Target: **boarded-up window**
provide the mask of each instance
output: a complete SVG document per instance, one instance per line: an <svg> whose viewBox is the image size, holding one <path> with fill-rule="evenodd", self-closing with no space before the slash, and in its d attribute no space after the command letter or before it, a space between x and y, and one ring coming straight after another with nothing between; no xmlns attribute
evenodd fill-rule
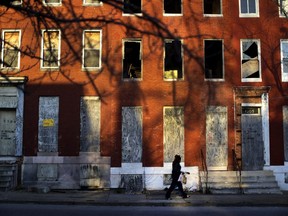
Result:
<svg viewBox="0 0 288 216"><path fill-rule="evenodd" d="M80 151L83 152L100 152L100 101L98 97L87 96L81 98L80 111L80 129L81 131L80 136Z"/></svg>
<svg viewBox="0 0 288 216"><path fill-rule="evenodd" d="M141 67L142 63L141 50L141 40L126 40L125 39L123 49L124 47L123 54L123 78L126 79L140 79L142 76L142 72Z"/></svg>
<svg viewBox="0 0 288 216"><path fill-rule="evenodd" d="M206 111L206 161L208 168L214 167L220 169L227 169L228 151L228 130L227 126L228 122L227 115L227 107L217 106L209 106Z"/></svg>
<svg viewBox="0 0 288 216"><path fill-rule="evenodd" d="M83 40L83 68L89 69L98 68L101 66L101 31L97 30L93 31L84 31Z"/></svg>
<svg viewBox="0 0 288 216"><path fill-rule="evenodd" d="M38 134L38 148L39 152L57 152L58 150L58 129L59 107L59 98L57 97L40 97L39 100L39 113Z"/></svg>
<svg viewBox="0 0 288 216"><path fill-rule="evenodd" d="M183 73L182 66L183 68L182 51L182 46L181 41L177 40L165 40L164 61L164 79L169 80L182 79L183 77Z"/></svg>
<svg viewBox="0 0 288 216"><path fill-rule="evenodd" d="M20 50L19 52L20 46L20 31L3 31L3 37L2 35L3 40L2 47L2 57L1 55L2 62L1 64L2 68L19 68L20 64Z"/></svg>
<svg viewBox="0 0 288 216"><path fill-rule="evenodd" d="M42 68L58 68L60 65L60 31L56 30L45 30L43 31L42 46L42 59L41 64Z"/></svg>
<svg viewBox="0 0 288 216"><path fill-rule="evenodd" d="M164 0L164 14L181 14L182 12L182 0Z"/></svg>
<svg viewBox="0 0 288 216"><path fill-rule="evenodd" d="M204 0L204 14L208 15L213 14L213 15L222 14L222 0Z"/></svg>
<svg viewBox="0 0 288 216"><path fill-rule="evenodd" d="M125 163L137 163L142 162L142 111L142 107L123 107L122 110L122 162Z"/></svg>
<svg viewBox="0 0 288 216"><path fill-rule="evenodd" d="M223 51L222 40L206 40L204 41L205 53L205 78L208 79L223 79Z"/></svg>
<svg viewBox="0 0 288 216"><path fill-rule="evenodd" d="M242 40L241 43L242 52L241 55L241 63L242 81L248 82L251 81L261 81L261 77L260 58L260 42L257 40Z"/></svg>
<svg viewBox="0 0 288 216"><path fill-rule="evenodd" d="M164 162L172 162L174 159L174 155L178 154L182 157L182 161L184 161L184 111L183 107L164 107Z"/></svg>
<svg viewBox="0 0 288 216"><path fill-rule="evenodd" d="M288 40L281 40L281 69L282 81L287 82L288 80Z"/></svg>
<svg viewBox="0 0 288 216"><path fill-rule="evenodd" d="M283 130L284 134L284 158L287 163L288 161L288 106L283 106L283 126L284 132Z"/></svg>
<svg viewBox="0 0 288 216"><path fill-rule="evenodd" d="M123 13L126 14L130 14L141 13L141 0L123 0Z"/></svg>

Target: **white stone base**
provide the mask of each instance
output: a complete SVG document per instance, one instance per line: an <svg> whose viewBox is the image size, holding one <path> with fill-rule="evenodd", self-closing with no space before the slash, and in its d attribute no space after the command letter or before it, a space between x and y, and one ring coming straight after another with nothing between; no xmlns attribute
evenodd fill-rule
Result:
<svg viewBox="0 0 288 216"><path fill-rule="evenodd" d="M288 162L285 162L283 166L266 166L265 165L264 170L272 170L275 176L279 186L281 190L286 191L288 191Z"/></svg>

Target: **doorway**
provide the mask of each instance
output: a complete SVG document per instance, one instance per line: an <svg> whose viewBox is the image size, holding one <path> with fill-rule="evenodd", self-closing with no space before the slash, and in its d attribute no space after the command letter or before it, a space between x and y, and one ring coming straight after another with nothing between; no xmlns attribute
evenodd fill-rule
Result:
<svg viewBox="0 0 288 216"><path fill-rule="evenodd" d="M263 134L262 121L261 106L242 106L241 124L242 130L242 170L262 170L264 165L264 149Z"/></svg>

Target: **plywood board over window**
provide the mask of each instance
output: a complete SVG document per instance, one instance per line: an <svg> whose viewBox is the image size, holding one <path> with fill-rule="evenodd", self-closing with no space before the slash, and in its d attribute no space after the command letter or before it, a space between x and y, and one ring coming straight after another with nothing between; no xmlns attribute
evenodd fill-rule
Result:
<svg viewBox="0 0 288 216"><path fill-rule="evenodd" d="M164 162L172 162L174 159L174 155L178 154L182 157L182 161L184 161L184 108L182 107L164 107Z"/></svg>

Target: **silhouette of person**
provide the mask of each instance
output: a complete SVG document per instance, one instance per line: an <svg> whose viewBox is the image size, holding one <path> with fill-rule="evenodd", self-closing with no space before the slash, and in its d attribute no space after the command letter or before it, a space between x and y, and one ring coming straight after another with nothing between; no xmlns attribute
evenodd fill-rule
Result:
<svg viewBox="0 0 288 216"><path fill-rule="evenodd" d="M181 159L180 155L175 155L174 160L172 164L172 182L170 186L165 195L166 199L171 199L170 197L172 192L176 187L177 186L180 192L182 197L185 198L190 197L184 192L183 188L182 183L179 179L180 175L185 173L183 172L181 172L181 164L180 166ZM187 174L189 174L188 171Z"/></svg>

